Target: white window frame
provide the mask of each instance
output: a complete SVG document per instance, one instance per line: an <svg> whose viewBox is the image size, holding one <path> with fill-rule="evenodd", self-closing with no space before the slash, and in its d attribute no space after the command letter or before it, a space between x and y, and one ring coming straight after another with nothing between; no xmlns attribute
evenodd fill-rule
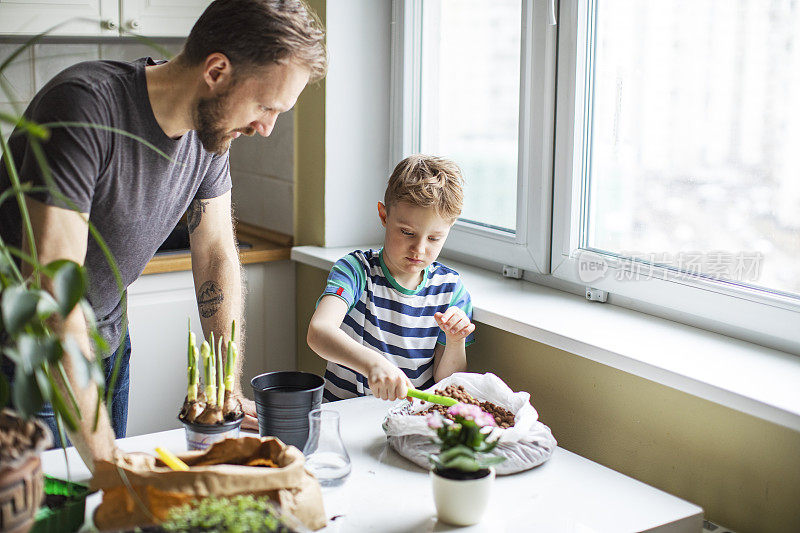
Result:
<svg viewBox="0 0 800 533"><path fill-rule="evenodd" d="M608 269L605 276L586 284L578 275L579 262L588 257L579 245L583 175L583 109L583 77L576 74L586 70L586 17L592 0L523 0L523 23L521 65L520 128L517 204L517 235L513 237L459 220L450 233L443 255L480 265L510 265L525 269L526 279L577 294L590 287L607 291L609 303L713 331L791 353L800 353L800 337L796 331L800 320L800 301L796 298L743 287L734 283L696 277L654 266L647 266L648 278L636 281L618 280L616 273L636 266L611 255L595 254L599 264ZM391 167L404 157L419 150L420 69L419 61L421 0L394 0L392 46L392 96ZM549 25L558 10L558 26Z"/></svg>
<svg viewBox="0 0 800 533"><path fill-rule="evenodd" d="M555 51L555 29L547 23L549 2L524 0L522 10L521 60L516 231L514 235L461 220L456 222L444 246L444 255L454 252L457 256L475 256L475 251L480 250L482 256L491 257L493 261L539 273L548 273L550 266L550 249L552 178L552 130L554 107ZM392 96L391 168L404 157L420 151L421 66L420 61L422 0L393 0L392 61Z"/></svg>
<svg viewBox="0 0 800 533"><path fill-rule="evenodd" d="M669 269L647 265L645 279L633 280L618 279L621 270L632 271L637 265L611 255L592 252L599 266L608 268L606 275L590 284L593 288L604 290L618 298L627 298L632 301L626 306L640 308L643 302L655 305L665 310L661 314L678 321L729 333L787 351L796 351L798 344L797 326L800 322L800 300L727 282L692 276ZM584 86L585 76L577 75L587 70L587 17L595 0L572 0L561 2L560 10L557 107L554 188L553 245L551 272L556 278L585 285L578 274L579 261L586 262L586 251L580 247L579 237L584 181L585 124L584 95L588 88Z"/></svg>

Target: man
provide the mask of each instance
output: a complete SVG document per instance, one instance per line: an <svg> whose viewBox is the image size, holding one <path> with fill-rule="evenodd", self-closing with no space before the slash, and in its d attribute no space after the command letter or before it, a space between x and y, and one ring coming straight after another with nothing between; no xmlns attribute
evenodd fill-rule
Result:
<svg viewBox="0 0 800 533"><path fill-rule="evenodd" d="M115 278L99 244L88 235L87 218L96 226L117 262L125 288L136 279L185 211L188 216L193 274L204 335L229 338L232 319L242 324L242 284L232 225L228 147L240 134L269 136L279 113L290 109L307 83L324 77L327 65L323 29L300 0L217 0L211 3L192 29L181 53L173 61L157 63L148 58L131 63L99 61L78 64L57 75L37 94L26 111L26 117L40 124L68 123L72 125L51 128L51 138L42 145L54 182L69 202L64 202L56 195L31 193L26 199L40 262L44 264L61 257L86 265L90 283L88 294L103 336L113 348L123 342L122 359L105 353L107 381L115 364L120 366L110 419L103 409L97 431L92 430L93 416L84 416L70 438L91 470L96 459L110 459L115 453L114 437L124 436L127 416L129 337L123 338L123 305ZM34 152L24 135L12 135L9 145L23 182L45 183ZM7 201L0 211L0 235L7 243L27 249L16 204ZM57 327L61 336L73 336L85 355L93 357L84 315L76 309ZM78 388L70 356L62 359L82 413L93 413L98 398L95 387ZM241 397L239 358L234 391L242 400L247 418L243 427L256 427L254 403ZM0 192L9 187L10 180L4 168L0 170ZM55 429L49 405L40 415Z"/></svg>

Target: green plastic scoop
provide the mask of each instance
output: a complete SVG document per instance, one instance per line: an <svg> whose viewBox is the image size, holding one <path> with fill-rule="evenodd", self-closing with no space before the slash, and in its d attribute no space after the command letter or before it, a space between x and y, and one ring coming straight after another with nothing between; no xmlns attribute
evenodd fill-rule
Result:
<svg viewBox="0 0 800 533"><path fill-rule="evenodd" d="M455 399L425 392L412 388L408 388L407 396L419 399L425 401L449 407L459 403Z"/></svg>

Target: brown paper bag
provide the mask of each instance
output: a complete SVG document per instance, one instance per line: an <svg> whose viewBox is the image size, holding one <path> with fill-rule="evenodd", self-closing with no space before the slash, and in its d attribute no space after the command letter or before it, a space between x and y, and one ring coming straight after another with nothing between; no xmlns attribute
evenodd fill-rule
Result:
<svg viewBox="0 0 800 533"><path fill-rule="evenodd" d="M306 471L304 456L297 448L283 444L280 440L269 437L242 437L220 441L204 451L190 452L179 456L191 469L187 471L173 471L157 458L146 454L133 454L121 455L112 462L97 461L91 488L103 490L103 501L94 513L95 526L101 530L117 530L163 522L171 508L205 496L232 496L242 494L268 496L310 529L317 530L326 525L321 489L316 479ZM245 466L252 459L271 460L277 467Z"/></svg>

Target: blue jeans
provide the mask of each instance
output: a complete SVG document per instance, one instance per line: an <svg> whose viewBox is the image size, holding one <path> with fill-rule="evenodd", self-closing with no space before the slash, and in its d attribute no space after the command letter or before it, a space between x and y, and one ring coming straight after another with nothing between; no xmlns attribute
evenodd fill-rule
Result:
<svg viewBox="0 0 800 533"><path fill-rule="evenodd" d="M110 415L111 422L116 438L121 438L126 436L130 380L129 363L131 351L130 335L128 331L125 339L120 361L120 366L113 394ZM51 404L48 401L36 415L49 426L53 437L54 447L61 447L61 441L58 431L55 418ZM116 350L111 356L103 360L106 388L108 389L117 356ZM13 365L6 365L9 361L5 359L3 371L9 378L13 380ZM94 417L94 413L82 413L83 417ZM66 446L71 445L68 439Z"/></svg>

